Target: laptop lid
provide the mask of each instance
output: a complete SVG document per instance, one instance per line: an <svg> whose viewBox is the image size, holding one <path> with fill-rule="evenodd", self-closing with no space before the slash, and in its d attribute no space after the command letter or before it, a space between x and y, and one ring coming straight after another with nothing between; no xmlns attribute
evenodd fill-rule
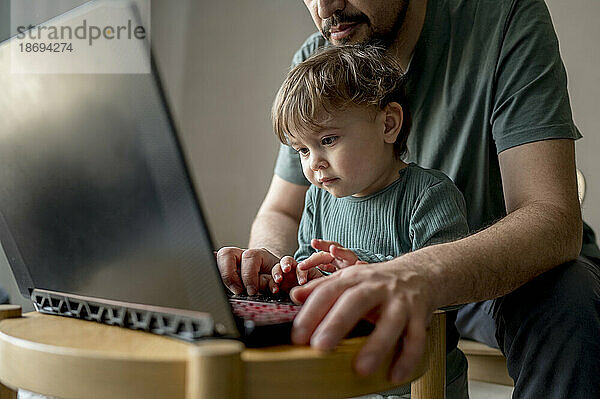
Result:
<svg viewBox="0 0 600 399"><path fill-rule="evenodd" d="M238 334L212 252L213 247L159 81L157 71L148 55L150 74L93 73L55 74L15 74L10 71L11 46L18 46L18 37L0 44L0 156L0 240L22 294L29 298L33 289L139 304L210 313L216 324L234 336ZM106 6L96 0L41 25L46 26L76 25L81 23L82 15L107 11ZM133 21L137 21L136 8L122 3L114 12L124 13ZM146 42L137 41L138 51L148 53ZM107 54L117 62L120 54Z"/></svg>

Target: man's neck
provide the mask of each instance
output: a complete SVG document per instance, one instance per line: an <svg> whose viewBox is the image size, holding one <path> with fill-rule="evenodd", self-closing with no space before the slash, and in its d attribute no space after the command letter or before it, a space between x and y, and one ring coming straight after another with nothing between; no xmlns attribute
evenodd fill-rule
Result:
<svg viewBox="0 0 600 399"><path fill-rule="evenodd" d="M413 54L424 24L426 13L428 0L411 0L408 4L404 22L398 33L397 37L390 47L390 51L397 56L403 70L406 71Z"/></svg>

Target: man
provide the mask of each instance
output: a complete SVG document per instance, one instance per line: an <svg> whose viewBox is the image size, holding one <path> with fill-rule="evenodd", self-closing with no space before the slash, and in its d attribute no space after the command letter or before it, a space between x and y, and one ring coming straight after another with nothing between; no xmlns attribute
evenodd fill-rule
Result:
<svg viewBox="0 0 600 399"><path fill-rule="evenodd" d="M414 122L408 145L408 159L426 167L442 170L452 178L465 196L472 235L456 242L427 247L383 263L351 267L292 290L292 298L306 303L294 322L293 342L331 350L361 317L374 312L378 317L375 328L356 359L355 369L364 376L374 371L387 353L403 342L389 373L393 381L407 376L423 352L426 326L434 309L445 306L494 299L481 305L469 306L471 313L487 312L488 322L482 329L496 331L489 344L498 344L507 357L509 372L515 383L515 398L600 398L600 273L597 260L600 256L593 234L586 225L582 240L582 224L576 186L574 140L581 137L572 120L563 67L550 17L543 0L304 0L322 37L313 35L297 53L294 62L300 62L322 45L350 43L375 43L385 45L407 71L409 103ZM217 255L224 283L234 292L256 293L268 283L268 273L281 256L292 254L296 246L296 233L307 186L292 154L282 147L272 183L252 227L250 249L222 248Z"/></svg>

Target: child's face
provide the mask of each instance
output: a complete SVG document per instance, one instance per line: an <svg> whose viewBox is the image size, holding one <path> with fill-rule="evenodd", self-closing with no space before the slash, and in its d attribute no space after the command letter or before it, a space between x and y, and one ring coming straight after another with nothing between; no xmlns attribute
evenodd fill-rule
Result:
<svg viewBox="0 0 600 399"><path fill-rule="evenodd" d="M395 159L393 146L402 124L402 110L388 108L375 113L363 107L353 107L332 115L328 122L322 124L323 128L319 131L296 135L290 138L290 144L300 155L304 174L311 183L326 190L336 197L355 196L365 196L376 192L390 184L398 178L398 166L401 162Z"/></svg>

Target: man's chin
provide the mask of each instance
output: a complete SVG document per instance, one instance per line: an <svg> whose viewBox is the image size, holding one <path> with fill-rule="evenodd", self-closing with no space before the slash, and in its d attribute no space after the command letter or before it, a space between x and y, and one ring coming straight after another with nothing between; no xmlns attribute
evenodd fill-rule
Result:
<svg viewBox="0 0 600 399"><path fill-rule="evenodd" d="M323 35L330 43L336 46L341 45L366 45L370 43L374 38L367 32L363 31L363 27L358 27L358 29L347 36L340 39L332 39L330 35Z"/></svg>
<svg viewBox="0 0 600 399"><path fill-rule="evenodd" d="M333 43L336 45L368 45L370 42L370 38L365 36L359 35L353 35L339 41L339 43Z"/></svg>
<svg viewBox="0 0 600 399"><path fill-rule="evenodd" d="M347 45L357 45L374 46L381 47L387 49L391 46L393 39L386 37L375 36L370 34L362 34L358 32L354 34L339 40L333 40L329 37L325 36L328 41L334 46Z"/></svg>

